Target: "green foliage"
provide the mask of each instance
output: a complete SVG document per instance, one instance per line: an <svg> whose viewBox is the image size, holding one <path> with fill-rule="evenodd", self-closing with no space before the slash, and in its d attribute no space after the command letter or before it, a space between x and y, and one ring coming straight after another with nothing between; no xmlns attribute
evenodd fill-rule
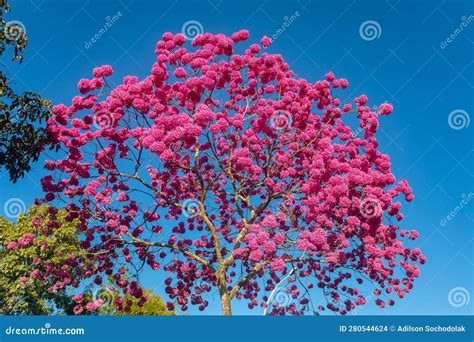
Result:
<svg viewBox="0 0 474 342"><path fill-rule="evenodd" d="M11 86L11 82L4 70L5 66L1 63L0 68L0 170L4 167L9 172L11 181L15 182L31 169L31 162L38 160L40 153L46 145L56 148L51 142L44 124L51 114L51 104L49 100L41 98L38 94L31 92L16 93ZM22 62L22 52L26 46L28 39L24 28L20 22L10 21L5 21L3 16L10 11L6 0L0 0L0 57L9 47L13 48L13 56L12 60Z"/></svg>
<svg viewBox="0 0 474 342"><path fill-rule="evenodd" d="M56 292L51 292L55 281L54 277L33 279L30 274L36 269L45 269L47 262L54 267L60 267L71 256L75 255L80 252L79 243L76 234L76 227L74 222L67 222L65 218L67 214L64 210L52 215L48 206L31 207L26 214L19 217L17 223L12 222L0 217L0 314L13 315L24 314L46 314L57 313L72 314L73 303L64 289ZM9 243L21 241L20 239L30 233L34 235L34 240L25 247L19 247L15 249L7 248Z"/></svg>
<svg viewBox="0 0 474 342"><path fill-rule="evenodd" d="M13 46L14 50L13 60L19 60L21 63L22 57L21 53L27 45L27 38L26 34L17 31L20 29L18 26L7 26L8 23L4 21L3 17L4 13L8 13L10 10L9 6L6 0L0 0L0 19L1 23L0 40L0 55L2 55L8 46Z"/></svg>
<svg viewBox="0 0 474 342"><path fill-rule="evenodd" d="M57 280L53 274L46 274L45 269L60 269L67 260L83 253L77 235L77 222L69 222L65 219L69 214L64 210L57 210L47 206L35 206L30 208L25 215L20 215L17 222L12 222L0 216L0 314L7 315L25 315L74 314L73 309L75 305L70 294L64 289L53 291ZM130 295L122 296L118 290L106 286L94 294L90 293L85 295L86 302L98 299L103 299L106 304L93 314L104 315L175 315L167 309L161 297L155 295L150 291L144 290L148 300L144 303ZM20 244L29 233L32 238L28 244ZM34 270L39 270L41 276L36 278L32 276ZM83 314L92 314L84 309ZM75 278L79 282L79 276Z"/></svg>
<svg viewBox="0 0 474 342"><path fill-rule="evenodd" d="M122 297L118 297L123 304L122 310L120 310L116 303L117 303L116 299L109 307L105 307L101 313L101 314L118 315L116 316L127 315L136 316L145 315L149 315L151 316L156 315L165 316L174 315L175 313L167 310L167 308L161 297L154 294L148 290L144 291L146 298L147 296L147 301L143 303L140 302L140 300L130 295L126 295Z"/></svg>

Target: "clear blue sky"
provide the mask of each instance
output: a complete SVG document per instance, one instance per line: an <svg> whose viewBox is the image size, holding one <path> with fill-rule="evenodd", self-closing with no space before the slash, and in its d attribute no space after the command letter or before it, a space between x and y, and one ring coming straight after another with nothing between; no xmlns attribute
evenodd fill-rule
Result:
<svg viewBox="0 0 474 342"><path fill-rule="evenodd" d="M378 137L381 149L392 157L394 173L400 178L407 178L414 190L415 200L404 207L404 228L420 230L419 244L428 260L412 293L394 307L381 310L371 305L359 310L359 314L472 314L474 297L469 303L458 308L449 304L448 295L453 288L462 287L473 297L473 256L474 200L466 203L444 227L440 221L459 206L464 196L474 192L473 123L461 129L453 129L448 122L449 113L470 120L473 115L473 64L474 22L472 1L336 1L301 0L297 1L227 1L223 0L179 1L112 0L96 1L69 1L17 0L11 2L12 11L7 20L21 20L30 39L23 66L10 66L9 74L16 80L18 88L38 91L55 103L68 102L77 93L76 84L81 77L89 77L93 66L112 64L117 80L128 74L142 77L149 71L155 57L153 53L157 41L164 31L180 32L183 24L191 20L199 21L205 31L231 33L243 28L248 29L253 40L258 41L264 35L273 36L288 18L298 12L299 16L278 36L269 51L281 53L297 74L311 81L319 79L329 70L349 80L350 86L345 94L353 96L366 93L373 105L387 100L395 105L392 116L382 118ZM4 174L0 175L0 214L3 214L3 203L13 197L21 198L29 207L35 198L42 195L38 182L43 173L41 161L26 178L13 185ZM119 10L122 15L89 49L84 46L107 22L106 16L114 16ZM144 278L145 285L162 294L162 280L149 271ZM378 23L375 40L360 33L361 24L370 20ZM233 313L244 314L247 310L238 306ZM218 306L213 305L208 313L220 313ZM442 43L452 35L451 42ZM455 32L464 23L463 30Z"/></svg>

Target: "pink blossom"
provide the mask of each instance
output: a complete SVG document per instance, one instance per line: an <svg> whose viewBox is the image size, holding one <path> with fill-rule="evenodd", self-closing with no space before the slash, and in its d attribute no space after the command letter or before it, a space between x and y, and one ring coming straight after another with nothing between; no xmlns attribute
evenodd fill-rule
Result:
<svg viewBox="0 0 474 342"><path fill-rule="evenodd" d="M91 89L91 85L89 80L85 79L81 79L78 84L78 88L82 95L90 91Z"/></svg>
<svg viewBox="0 0 474 342"><path fill-rule="evenodd" d="M84 299L84 298L82 294L77 294L72 297L72 298L74 302L78 304L82 302Z"/></svg>
<svg viewBox="0 0 474 342"><path fill-rule="evenodd" d="M37 269L36 269L30 273L32 274L30 275L32 279L39 279L39 278L41 274L39 270Z"/></svg>
<svg viewBox="0 0 474 342"><path fill-rule="evenodd" d="M392 112L393 108L393 106L392 105L388 103L383 103L385 104L381 104L378 109L380 114L383 115L388 115Z"/></svg>
<svg viewBox="0 0 474 342"><path fill-rule="evenodd" d="M74 305L73 311L75 315L79 315L83 312L83 308L84 309L82 305L76 305L75 307Z"/></svg>
<svg viewBox="0 0 474 342"><path fill-rule="evenodd" d="M90 312L95 310L99 307L97 307L95 302L88 302L86 305L86 310L90 311Z"/></svg>
<svg viewBox="0 0 474 342"><path fill-rule="evenodd" d="M263 252L261 250L257 249L258 250L254 250L251 252L249 257L251 261L255 262L259 262L263 257Z"/></svg>
<svg viewBox="0 0 474 342"><path fill-rule="evenodd" d="M18 244L22 247L26 247L30 245L33 241L35 237L36 236L32 233L26 233L18 240Z"/></svg>
<svg viewBox="0 0 474 342"><path fill-rule="evenodd" d="M186 76L186 72L184 68L180 67L175 70L174 75L178 78L185 78Z"/></svg>
<svg viewBox="0 0 474 342"><path fill-rule="evenodd" d="M14 241L10 241L7 243L7 247L5 247L9 250L14 250L18 248L18 243Z"/></svg>
<svg viewBox="0 0 474 342"><path fill-rule="evenodd" d="M232 39L234 42L238 42L247 40L249 36L249 31L247 30L242 30L232 34Z"/></svg>
<svg viewBox="0 0 474 342"><path fill-rule="evenodd" d="M95 78L99 78L105 76L111 76L113 72L112 67L109 65L103 65L103 66L96 68L95 67L93 71L93 75Z"/></svg>
<svg viewBox="0 0 474 342"><path fill-rule="evenodd" d="M275 258L277 259L273 259L271 263L271 267L273 271L278 271L280 272L284 270L285 268L285 263L283 259L281 258Z"/></svg>
<svg viewBox="0 0 474 342"><path fill-rule="evenodd" d="M265 217L262 222L262 226L270 228L274 228L278 227L278 222L275 217L276 216L270 215L269 215Z"/></svg>
<svg viewBox="0 0 474 342"><path fill-rule="evenodd" d="M266 48L270 46L272 42L271 38L270 38L266 36L264 36L261 40L261 44Z"/></svg>

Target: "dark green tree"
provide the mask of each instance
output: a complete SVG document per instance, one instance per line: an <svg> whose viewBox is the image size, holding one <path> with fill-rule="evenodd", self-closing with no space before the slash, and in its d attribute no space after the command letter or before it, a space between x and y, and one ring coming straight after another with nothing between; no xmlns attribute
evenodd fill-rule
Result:
<svg viewBox="0 0 474 342"><path fill-rule="evenodd" d="M15 182L31 169L31 163L38 160L40 153L50 142L45 126L47 118L51 115L50 109L51 105L50 101L33 92L29 91L18 93L12 88L12 80L6 72L6 65L1 62L0 67L0 172L4 169L8 171L11 180ZM9 48L13 49L12 61L21 63L23 59L22 53L26 46L28 40L25 29L22 23L18 21L6 21L4 15L10 11L6 0L0 0L0 57L7 54Z"/></svg>

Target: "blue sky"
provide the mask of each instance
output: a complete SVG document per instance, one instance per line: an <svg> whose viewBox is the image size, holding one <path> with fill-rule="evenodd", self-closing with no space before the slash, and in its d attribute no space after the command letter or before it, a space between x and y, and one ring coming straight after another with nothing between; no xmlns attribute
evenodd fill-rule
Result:
<svg viewBox="0 0 474 342"><path fill-rule="evenodd" d="M470 1L372 1L262 1L258 0L236 1L215 0L187 1L151 1L137 0L71 1L17 0L11 3L12 11L7 20L20 20L25 27L29 40L24 63L20 65L9 64L9 73L20 89L37 91L55 103L68 102L77 94L76 85L80 78L89 77L94 66L112 64L116 81L129 74L143 77L150 69L155 57L153 53L157 41L165 31L181 32L183 24L191 20L198 21L206 31L230 34L243 28L250 30L251 40L258 41L264 35L279 35L268 51L282 54L293 70L300 76L314 82L331 69L338 77L348 78L350 85L345 94L352 97L365 93L373 105L386 101L394 103L394 114L381 118L380 148L391 156L396 177L407 179L414 190L415 200L404 207L404 228L420 230L419 244L428 260L412 293L394 307L381 310L372 305L359 310L359 314L472 314L474 298L461 306L449 304L448 295L454 289L470 297L474 295L473 280L473 250L474 201L469 200L474 190L473 123L466 125L473 114L473 59L474 27L473 6ZM45 174L39 161L27 177L16 184L9 183L7 175L0 174L0 214L3 214L3 204L11 198L20 198L28 207L41 193L39 178ZM161 294L163 281L150 271L144 278L145 285ZM120 13L119 19L94 43L86 45L106 24L108 18ZM375 37L364 33L364 23L375 28ZM292 15L296 17L280 34L276 33ZM245 314L245 308L238 306L234 313ZM220 313L215 304L208 313ZM441 221L448 215L452 218L444 225Z"/></svg>

